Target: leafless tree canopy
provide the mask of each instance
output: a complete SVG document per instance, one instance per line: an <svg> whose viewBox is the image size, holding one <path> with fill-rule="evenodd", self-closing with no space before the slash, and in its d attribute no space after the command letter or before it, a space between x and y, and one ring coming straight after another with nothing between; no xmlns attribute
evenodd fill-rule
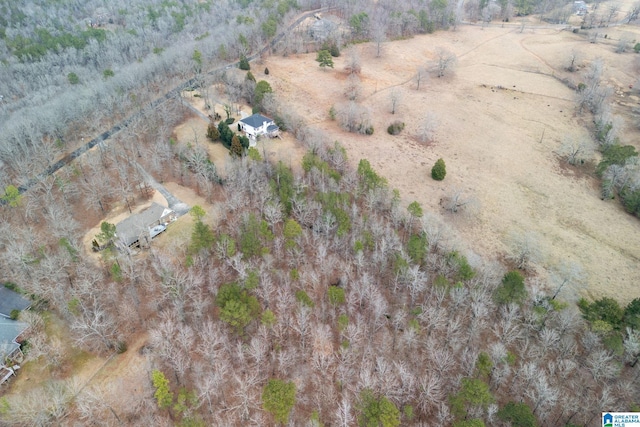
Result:
<svg viewBox="0 0 640 427"><path fill-rule="evenodd" d="M453 72L457 61L457 57L454 53L449 50L445 48L439 47L435 53L434 66L437 77L443 77Z"/></svg>

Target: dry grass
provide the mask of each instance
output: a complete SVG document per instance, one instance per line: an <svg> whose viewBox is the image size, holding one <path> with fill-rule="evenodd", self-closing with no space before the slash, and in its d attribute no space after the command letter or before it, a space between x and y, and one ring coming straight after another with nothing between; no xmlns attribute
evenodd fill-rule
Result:
<svg viewBox="0 0 640 427"><path fill-rule="evenodd" d="M337 58L335 70L319 70L313 54L285 58L270 57L265 64L271 72L268 78L277 95L314 125L323 130L330 140L338 140L346 147L353 165L364 157L400 191L405 204L415 200L453 226L468 252L475 251L490 259L502 259L507 249L507 235L520 231L532 231L540 235L544 258L535 272L543 277L563 261L580 263L588 273L588 280L580 288L563 290L564 298L612 296L625 302L640 296L634 284L640 280L640 221L626 214L618 203L600 201L598 183L587 173L560 167L556 153L565 137L590 138L587 128L592 118L575 114L573 91L560 81L563 77L579 82L581 75L564 72L566 56L574 47L582 51L582 67L596 57L602 57L606 65L605 82L616 89L613 112L625 116L630 107L619 102L638 104L629 95L628 82L633 74L630 65L633 54L616 54L613 40L591 45L580 34L550 29L525 29L521 34L517 26L484 28L465 26L454 32L444 32L385 44L383 58L374 58L372 45L358 45L363 61L362 81L364 90L363 104L371 108L375 130L374 136L347 134L328 118L329 107L344 100L344 57ZM458 65L454 76L443 78L433 77L416 92L412 78L417 67L432 60L439 45L458 54ZM438 204L454 187L475 195L482 207L473 218L453 220ZM435 143L427 145L417 143L415 138L421 119L429 113L438 116L438 129ZM448 175L442 183L429 179L430 166L440 157L446 160ZM391 115L389 96L392 87L403 93L399 113ZM395 119L408 124L400 136L390 137L384 130ZM638 132L628 125L622 139L627 142L637 140Z"/></svg>

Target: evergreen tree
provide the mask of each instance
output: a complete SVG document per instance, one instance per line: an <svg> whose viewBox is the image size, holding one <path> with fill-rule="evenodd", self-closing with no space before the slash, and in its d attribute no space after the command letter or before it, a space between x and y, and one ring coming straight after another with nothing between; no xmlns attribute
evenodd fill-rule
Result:
<svg viewBox="0 0 640 427"><path fill-rule="evenodd" d="M273 92L272 88L267 81L261 80L256 85L254 93L254 104L260 108L261 108L262 104L265 94Z"/></svg>
<svg viewBox="0 0 640 427"><path fill-rule="evenodd" d="M158 406L160 409L168 408L172 405L173 399L173 395L170 389L168 380L162 372L158 370L154 370L152 373L152 381L153 385L156 389L154 396L156 398Z"/></svg>
<svg viewBox="0 0 640 427"><path fill-rule="evenodd" d="M246 70L246 71L250 70L250 65L248 59L244 56L242 56L239 62L239 68L242 70Z"/></svg>
<svg viewBox="0 0 640 427"><path fill-rule="evenodd" d="M241 157L243 153L243 148L239 138L238 135L233 135L230 148L230 154L235 157Z"/></svg>
<svg viewBox="0 0 640 427"><path fill-rule="evenodd" d="M512 427L535 427L538 425L535 416L532 412L531 408L525 403L520 403L510 402L498 411L497 415L501 420L509 422Z"/></svg>
<svg viewBox="0 0 640 427"><path fill-rule="evenodd" d="M434 165L431 170L431 175L434 180L441 181L445 178L446 174L446 168L444 160L441 158L439 159L438 159Z"/></svg>
<svg viewBox="0 0 640 427"><path fill-rule="evenodd" d="M518 303L519 304L523 302L528 294L524 284L524 276L518 271L514 270L509 272L503 277L501 285L496 290L494 296L496 301L500 304Z"/></svg>
<svg viewBox="0 0 640 427"><path fill-rule="evenodd" d="M365 389L360 393L361 402L359 406L360 410L360 425L366 427L396 427L400 425L400 412L393 402L385 397L376 398L371 390Z"/></svg>
<svg viewBox="0 0 640 427"><path fill-rule="evenodd" d="M213 143L213 141L217 141L220 137L220 133L218 129L214 123L212 119L207 128L207 132L206 134L207 138L211 140Z"/></svg>
<svg viewBox="0 0 640 427"><path fill-rule="evenodd" d="M262 399L264 409L271 413L277 423L286 424L288 421L291 410L295 404L296 400L296 388L294 382L287 382L276 379L271 379L263 389Z"/></svg>
<svg viewBox="0 0 640 427"><path fill-rule="evenodd" d="M319 62L319 66L322 68L328 67L333 68L334 66L333 60L331 54L328 50L320 50L317 54L317 56L316 61Z"/></svg>

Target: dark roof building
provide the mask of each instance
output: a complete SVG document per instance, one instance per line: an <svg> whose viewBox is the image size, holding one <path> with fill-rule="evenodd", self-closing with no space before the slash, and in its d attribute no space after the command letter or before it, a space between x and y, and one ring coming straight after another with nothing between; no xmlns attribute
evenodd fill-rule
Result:
<svg viewBox="0 0 640 427"><path fill-rule="evenodd" d="M277 137L279 134L279 127L275 124L274 120L260 114L254 114L240 120L239 123L240 129L246 133L251 139L255 138L261 135L266 135L270 137ZM251 146L255 146L255 141L254 141Z"/></svg>
<svg viewBox="0 0 640 427"><path fill-rule="evenodd" d="M21 311L26 309L31 306L31 302L27 299L21 295L15 292L10 289L0 285L0 317L10 318L12 310L16 310Z"/></svg>
<svg viewBox="0 0 640 427"><path fill-rule="evenodd" d="M122 221L116 225L116 234L118 239L126 246L130 246L146 238L151 239L151 229L157 225L169 223L176 219L175 212L154 202L150 207L139 213L131 216Z"/></svg>
<svg viewBox="0 0 640 427"><path fill-rule="evenodd" d="M257 113L242 119L239 121L250 126L256 129L262 127L264 123L273 123L273 120L267 117Z"/></svg>

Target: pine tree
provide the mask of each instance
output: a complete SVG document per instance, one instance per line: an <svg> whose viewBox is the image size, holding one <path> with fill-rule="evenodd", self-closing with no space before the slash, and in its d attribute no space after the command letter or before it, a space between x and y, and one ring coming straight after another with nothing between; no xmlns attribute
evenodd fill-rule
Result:
<svg viewBox="0 0 640 427"><path fill-rule="evenodd" d="M446 166L444 161L441 157L440 159L438 159L434 165L431 170L431 175L434 180L441 181L445 178L446 174Z"/></svg>
<svg viewBox="0 0 640 427"><path fill-rule="evenodd" d="M327 67L333 68L335 66L334 65L331 54L328 50L320 50L317 55L316 61L319 62L319 66L322 68Z"/></svg>
<svg viewBox="0 0 640 427"><path fill-rule="evenodd" d="M230 153L232 156L237 157L241 157L243 153L243 148L239 138L237 135L234 135L231 142Z"/></svg>

